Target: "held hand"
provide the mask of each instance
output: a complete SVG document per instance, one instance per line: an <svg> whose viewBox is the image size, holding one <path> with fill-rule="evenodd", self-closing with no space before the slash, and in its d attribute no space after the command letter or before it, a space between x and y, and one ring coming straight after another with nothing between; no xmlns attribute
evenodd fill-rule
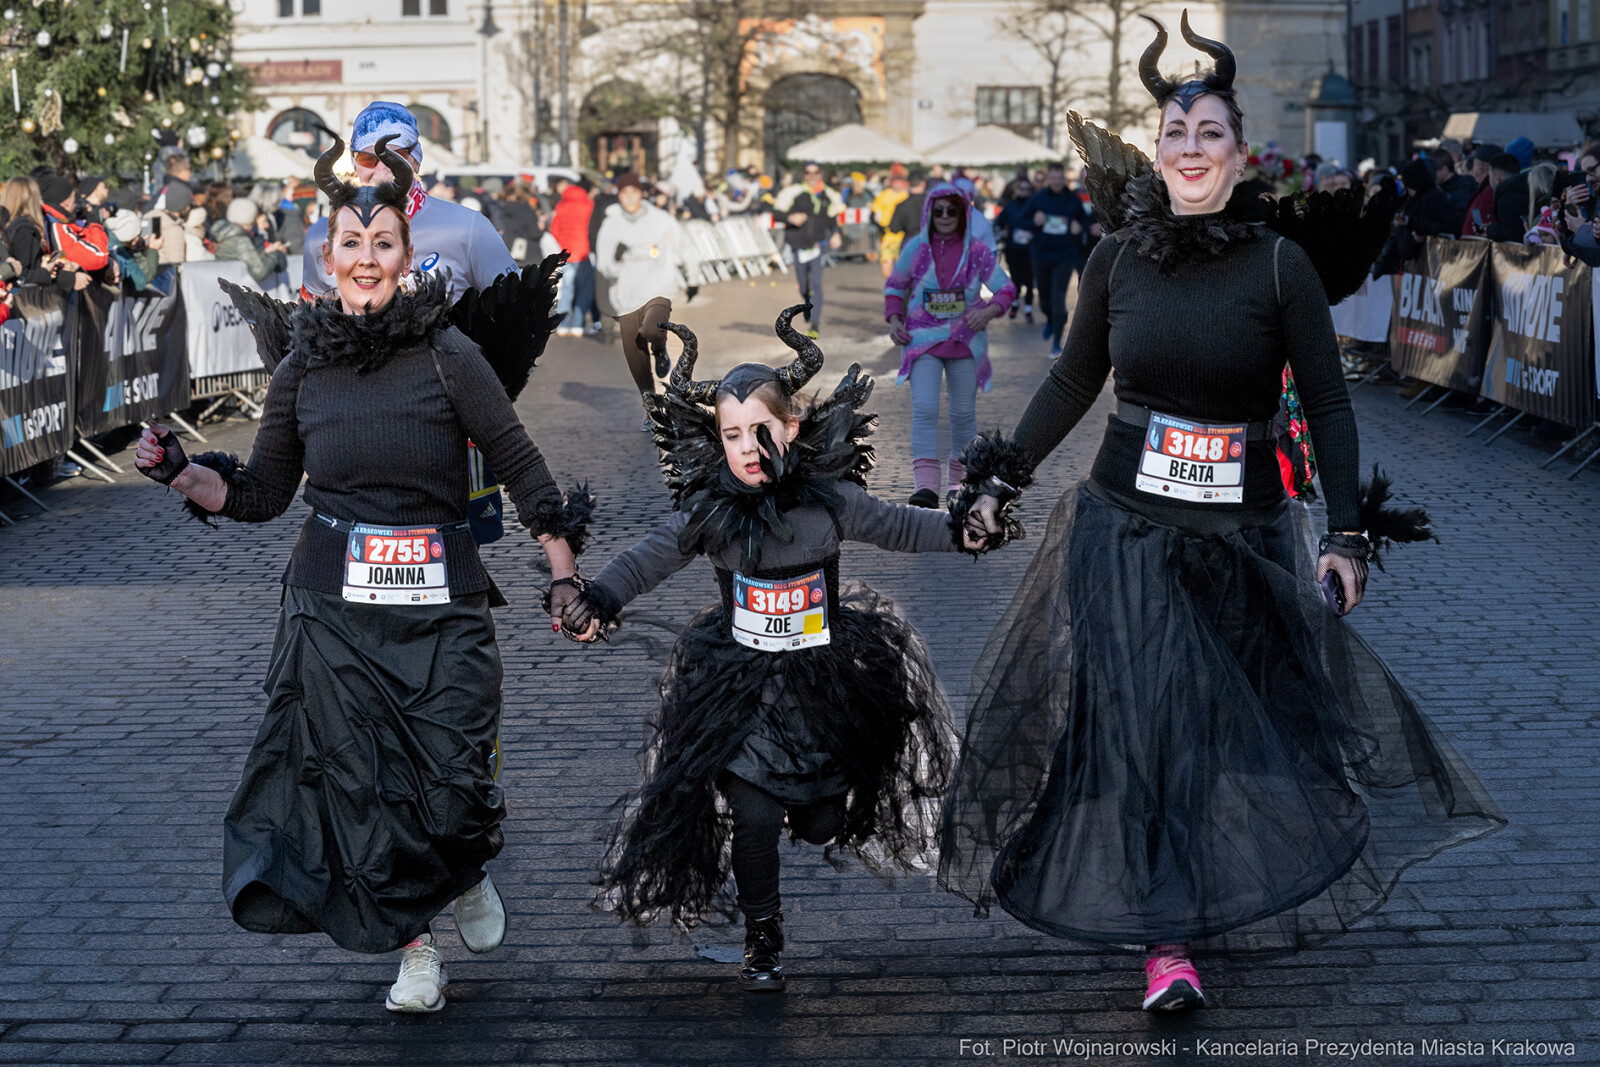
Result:
<svg viewBox="0 0 1600 1067"><path fill-rule="evenodd" d="M575 595L567 599L559 611L559 628L561 633L570 639L583 643L595 641L601 630L600 614L588 597L575 590ZM552 612L556 610L552 605Z"/></svg>
<svg viewBox="0 0 1600 1067"><path fill-rule="evenodd" d="M889 322L891 339L895 344L903 346L911 343L912 339L910 333L906 330L903 317L895 315Z"/></svg>
<svg viewBox="0 0 1600 1067"><path fill-rule="evenodd" d="M188 465L188 460L174 432L151 419L149 423L141 432L134 462L137 469L148 478L168 486Z"/></svg>
<svg viewBox="0 0 1600 1067"><path fill-rule="evenodd" d="M549 591L549 612L551 617L552 631L559 632L563 631L563 618L568 612L570 606L582 596L581 587L566 581L561 584L553 584Z"/></svg>
<svg viewBox="0 0 1600 1067"><path fill-rule="evenodd" d="M963 533L969 544L974 540L981 544L986 545L1003 532L1000 520L1001 503L993 496L985 494L978 497L969 511Z"/></svg>
<svg viewBox="0 0 1600 1067"><path fill-rule="evenodd" d="M1326 552L1319 558L1316 575L1320 584L1331 573L1334 577L1337 593L1342 593L1343 611L1336 614L1347 615L1362 602L1369 569L1365 560L1359 560Z"/></svg>

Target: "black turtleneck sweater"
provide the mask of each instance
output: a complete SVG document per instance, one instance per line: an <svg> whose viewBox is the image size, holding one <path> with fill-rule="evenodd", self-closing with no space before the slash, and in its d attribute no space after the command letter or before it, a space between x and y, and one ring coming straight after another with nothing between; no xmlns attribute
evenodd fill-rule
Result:
<svg viewBox="0 0 1600 1067"><path fill-rule="evenodd" d="M1293 371L1313 441L1331 530L1358 529L1358 439L1326 296L1314 267L1301 247L1261 226L1215 216L1172 217L1160 209L1097 245L1083 269L1079 300L1062 353L1018 424L1016 437L1038 463L1053 450L1093 404L1111 372L1117 397L1165 414L1216 424L1269 420L1277 414L1284 363ZM1139 499L1134 483L1144 431L1112 416L1092 475L1097 481L1127 498ZM1273 442L1261 440L1247 446L1245 502L1233 506L1162 499L1162 506L1242 511L1273 504L1284 496Z"/></svg>
<svg viewBox="0 0 1600 1067"><path fill-rule="evenodd" d="M369 316L345 316L334 299L297 307L292 318L293 348L275 369L246 475L230 479L222 515L239 521L264 522L284 513L306 474L305 502L315 511L342 520L388 526L429 526L465 519L468 499L468 438L479 447L515 501L520 521L536 533L548 532L560 510L561 495L495 374L476 345L447 322L448 303L442 285L426 285L415 294L400 294L385 311ZM308 518L287 568L284 583L337 595L342 585L346 535ZM447 573L452 595L486 591L489 581L469 531L445 534Z"/></svg>

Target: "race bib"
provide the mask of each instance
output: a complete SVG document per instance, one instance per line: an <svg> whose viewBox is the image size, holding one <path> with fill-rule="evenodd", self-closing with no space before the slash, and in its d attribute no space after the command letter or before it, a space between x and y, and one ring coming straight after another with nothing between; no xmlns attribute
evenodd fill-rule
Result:
<svg viewBox="0 0 1600 1067"><path fill-rule="evenodd" d="M1153 495L1203 503L1243 503L1246 424L1212 425L1187 421L1153 412L1144 441L1139 470L1135 482L1136 489Z"/></svg>
<svg viewBox="0 0 1600 1067"><path fill-rule="evenodd" d="M1010 243L1018 247L1022 247L1028 245L1031 241L1033 235L1031 231L1018 229L1011 232L1010 239Z"/></svg>
<svg viewBox="0 0 1600 1067"><path fill-rule="evenodd" d="M1069 230L1069 223L1067 217L1055 215L1047 215L1042 231L1046 235L1058 236L1067 234Z"/></svg>
<svg viewBox="0 0 1600 1067"><path fill-rule="evenodd" d="M767 651L785 651L830 643L826 586L823 569L790 579L770 580L748 578L736 571L733 575L733 637L745 647Z"/></svg>
<svg viewBox="0 0 1600 1067"><path fill-rule="evenodd" d="M952 289L946 290L928 289L923 292L924 310L937 319L949 319L961 316L966 311L966 293L964 289Z"/></svg>
<svg viewBox="0 0 1600 1067"><path fill-rule="evenodd" d="M443 537L436 528L395 529L354 524L347 542L346 578L341 592L346 601L400 605L448 603L450 599Z"/></svg>

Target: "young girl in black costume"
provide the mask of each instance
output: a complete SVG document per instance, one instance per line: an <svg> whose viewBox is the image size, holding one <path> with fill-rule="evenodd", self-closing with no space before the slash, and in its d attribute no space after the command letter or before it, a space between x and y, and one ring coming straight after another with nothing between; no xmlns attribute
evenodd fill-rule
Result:
<svg viewBox="0 0 1600 1067"><path fill-rule="evenodd" d="M672 651L641 785L612 832L600 875L598 901L626 920L646 925L664 914L683 928L732 909L724 888L731 868L747 929L742 987L758 991L782 989L778 840L786 816L793 836L855 853L869 866L926 867L950 760L949 712L922 638L883 599L866 587L838 588L838 554L841 541L864 541L892 551L983 551L984 537L964 539L961 520L948 513L883 503L865 491L873 416L859 412L873 384L853 365L830 398L806 411L795 395L822 366L821 350L789 327L798 306L779 316L776 333L799 355L787 369L742 363L717 382L692 382L697 343L688 328L666 323L685 345L665 395L645 398L677 509L669 521L605 567L562 617L569 632L586 641L614 623L623 607L704 553L715 564L721 597L691 620Z"/></svg>

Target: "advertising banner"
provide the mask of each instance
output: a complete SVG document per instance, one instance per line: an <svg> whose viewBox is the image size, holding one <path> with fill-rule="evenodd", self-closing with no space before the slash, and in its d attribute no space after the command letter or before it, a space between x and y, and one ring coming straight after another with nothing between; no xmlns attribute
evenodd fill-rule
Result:
<svg viewBox="0 0 1600 1067"><path fill-rule="evenodd" d="M1495 243L1492 247L1492 279L1495 297L1493 332L1484 374L1483 394L1510 407L1570 427L1588 427L1594 419L1596 388L1592 328L1593 280L1589 266L1569 261L1558 247Z"/></svg>
<svg viewBox="0 0 1600 1067"><path fill-rule="evenodd" d="M186 352L185 309L177 291L165 296L153 290L137 297L124 295L113 287L94 285L78 294L78 310L72 334L76 373L76 414L78 435L90 436L186 407L189 401L189 379Z"/></svg>
<svg viewBox="0 0 1600 1067"><path fill-rule="evenodd" d="M288 301L295 299L298 286L293 284L291 275L283 272L267 277L265 286L256 283L242 262L219 260L183 264L179 290L186 308L189 370L191 380L264 369L248 324L218 284L223 279L246 288L263 290L278 299ZM298 256L291 266L298 268Z"/></svg>
<svg viewBox="0 0 1600 1067"><path fill-rule="evenodd" d="M1487 308L1486 274L1492 245L1485 241L1429 238L1422 256L1407 263L1394 278L1394 310L1390 330L1390 364L1396 372L1432 384L1467 393L1479 393L1484 373Z"/></svg>
<svg viewBox="0 0 1600 1067"><path fill-rule="evenodd" d="M66 345L69 301L67 295L52 288L21 287L14 291L14 306L9 320L0 325L0 474L11 475L64 453L75 443L72 413L73 367Z"/></svg>

